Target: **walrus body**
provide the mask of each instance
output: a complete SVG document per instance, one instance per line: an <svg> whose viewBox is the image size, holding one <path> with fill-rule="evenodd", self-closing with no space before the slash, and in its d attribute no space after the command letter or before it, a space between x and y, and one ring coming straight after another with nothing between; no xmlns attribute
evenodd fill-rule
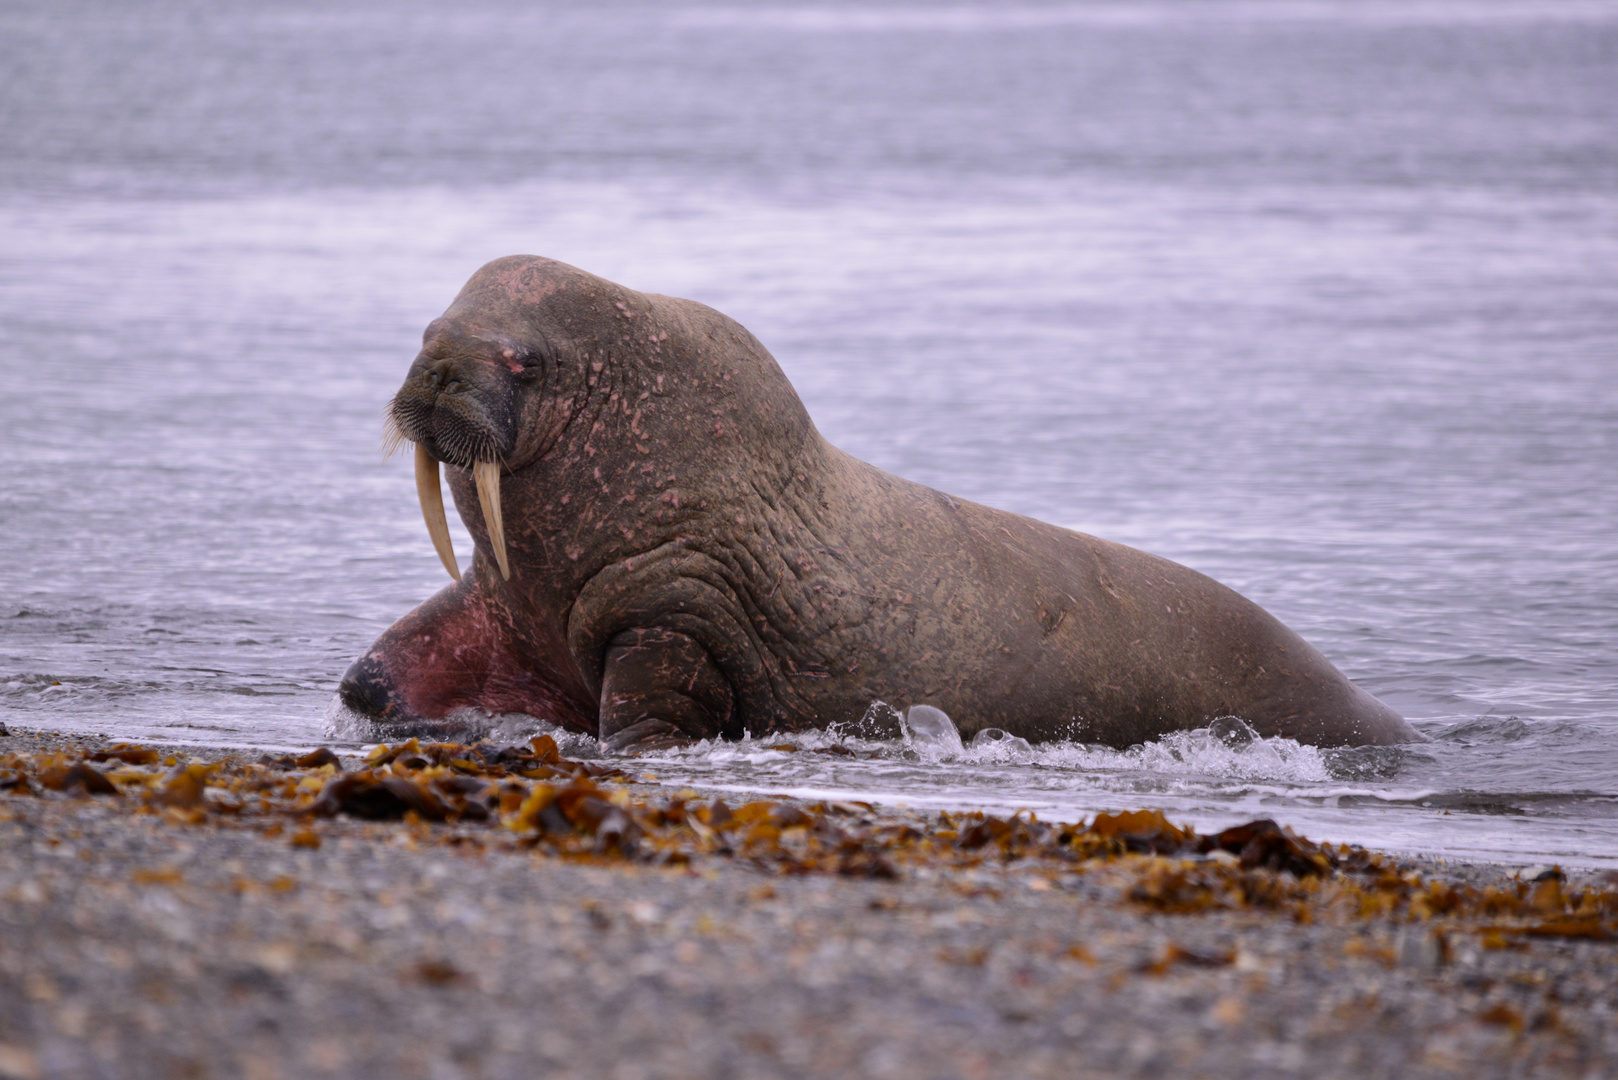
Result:
<svg viewBox="0 0 1618 1080"><path fill-rule="evenodd" d="M432 527L438 460L447 463L452 496L478 547L469 573L391 627L343 678L342 699L383 726L427 730L458 707L531 714L623 748L797 731L858 720L873 702L937 705L968 735L991 726L1031 740L1061 738L1123 746L1237 715L1261 733L1325 745L1394 743L1420 738L1399 715L1353 684L1312 647L1256 605L1201 574L1146 553L939 493L857 461L824 441L771 355L740 325L700 303L634 292L551 260L513 256L484 266L424 336L424 345L390 411L401 436L417 444L424 507ZM447 529L433 529L449 566Z"/></svg>

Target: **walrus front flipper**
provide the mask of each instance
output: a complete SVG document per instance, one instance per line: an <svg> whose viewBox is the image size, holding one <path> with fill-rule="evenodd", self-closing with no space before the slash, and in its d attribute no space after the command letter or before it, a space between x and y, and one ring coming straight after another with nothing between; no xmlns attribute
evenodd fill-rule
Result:
<svg viewBox="0 0 1618 1080"><path fill-rule="evenodd" d="M701 645L687 635L661 628L621 631L608 644L603 672L599 738L610 750L651 749L715 737L738 738L741 733L739 724L734 724L734 697L729 683Z"/></svg>

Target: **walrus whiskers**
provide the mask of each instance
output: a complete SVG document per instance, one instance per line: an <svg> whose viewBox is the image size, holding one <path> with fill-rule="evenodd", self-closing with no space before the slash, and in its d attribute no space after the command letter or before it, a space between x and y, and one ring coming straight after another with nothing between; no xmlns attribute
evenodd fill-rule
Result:
<svg viewBox="0 0 1618 1080"><path fill-rule="evenodd" d="M473 467L473 472L486 526L503 579L510 580L510 572L503 529L500 494L500 467L497 461L478 461Z"/></svg>
<svg viewBox="0 0 1618 1080"><path fill-rule="evenodd" d="M425 522L434 547L447 571L454 580L459 581L460 575L448 527L440 480L439 462L418 442L415 454L415 473L419 500Z"/></svg>
<svg viewBox="0 0 1618 1080"><path fill-rule="evenodd" d="M381 447L384 457L390 457L404 446L408 442L412 441L402 429L395 414L394 406L391 401L385 412Z"/></svg>

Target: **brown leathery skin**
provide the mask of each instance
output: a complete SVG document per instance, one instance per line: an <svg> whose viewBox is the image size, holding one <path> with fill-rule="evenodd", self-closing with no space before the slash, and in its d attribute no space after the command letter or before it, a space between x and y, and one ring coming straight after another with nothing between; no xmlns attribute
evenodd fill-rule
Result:
<svg viewBox="0 0 1618 1080"><path fill-rule="evenodd" d="M424 403L394 412L403 433L446 461L448 486L477 547L472 571L389 630L344 679L344 699L386 723L429 725L457 705L531 713L624 747L797 730L858 721L873 701L942 707L966 736L990 726L1033 740L1062 738L1124 746L1235 714L1261 732L1323 745L1383 744L1421 739L1399 715L1354 685L1313 648L1253 603L1195 571L1133 549L939 493L857 461L824 441L771 355L743 327L701 303L633 292L555 261L516 255L482 267L424 338L424 348L397 400ZM468 460L436 444L434 402L453 385L454 426L484 416L484 440L500 457L510 581L496 571ZM455 644L487 661L447 660Z"/></svg>

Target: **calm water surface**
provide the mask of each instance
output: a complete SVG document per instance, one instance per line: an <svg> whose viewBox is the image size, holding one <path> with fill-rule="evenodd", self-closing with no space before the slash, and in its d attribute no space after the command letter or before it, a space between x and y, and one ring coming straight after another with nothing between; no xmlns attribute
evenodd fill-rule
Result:
<svg viewBox="0 0 1618 1080"><path fill-rule="evenodd" d="M636 6L19 3L0 9L0 451L0 718L12 724L227 745L307 745L328 737L336 678L376 635L443 580L416 508L408 461L380 456L380 416L430 321L483 260L516 251L552 255L639 289L696 297L740 319L774 351L827 437L858 456L928 485L1152 550L1216 576L1274 612L1435 740L1416 748L1342 752L1187 735L1121 753L1058 744L1022 756L871 744L866 762L738 744L670 754L648 766L670 782L1080 816L1153 804L1202 827L1272 815L1314 837L1473 857L1618 867L1618 11L1608 3L1211 3Z"/></svg>

